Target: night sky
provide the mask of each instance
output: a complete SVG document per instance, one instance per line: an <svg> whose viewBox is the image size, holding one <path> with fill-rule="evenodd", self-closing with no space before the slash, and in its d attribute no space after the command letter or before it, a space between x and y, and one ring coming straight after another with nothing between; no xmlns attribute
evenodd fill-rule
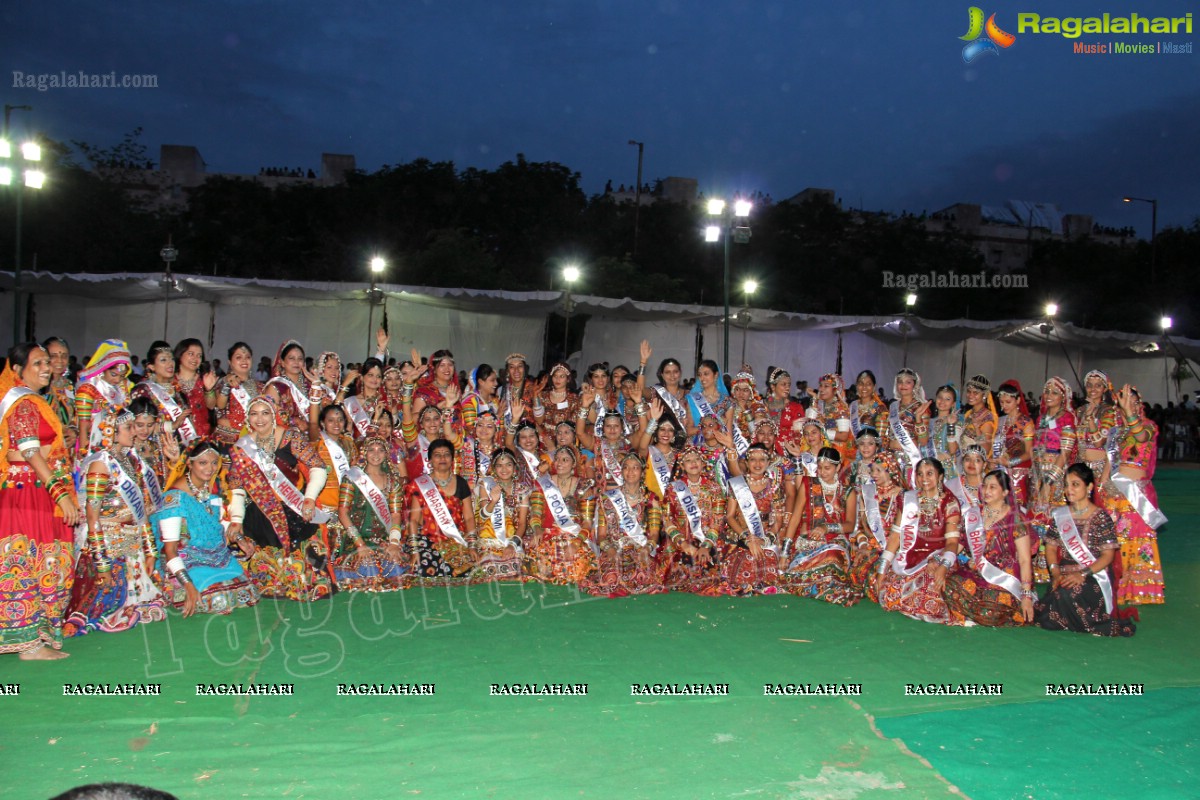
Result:
<svg viewBox="0 0 1200 800"><path fill-rule="evenodd" d="M1066 212L1093 214L1100 223L1149 231L1149 207L1119 202L1124 193L1159 199L1159 225L1190 224L1200 213L1200 55L1078 55L1061 35L1020 34L1011 47L963 64L969 2L699 2L233 2L176 3L19 1L0 9L3 69L27 74L73 72L157 75L158 89L18 89L3 75L3 103L33 105L34 112L13 112L13 130L108 146L139 125L152 159L162 143L196 145L213 172L255 173L263 166L318 168L321 152L352 153L366 171L420 157L489 169L522 153L534 161L558 161L580 172L587 193L635 180L638 151L627 140L645 141L645 180L671 176L696 177L706 194L761 191L781 200L809 186L833 188L846 206L920 213L960 202L1001 203L1009 198L1053 202ZM1018 10L1062 17L1102 15L1179 16L1194 11L1193 35L1083 36L1078 41L1193 41L1200 32L1200 8L1189 2L1054 1L982 6L1008 33L1017 33Z"/></svg>

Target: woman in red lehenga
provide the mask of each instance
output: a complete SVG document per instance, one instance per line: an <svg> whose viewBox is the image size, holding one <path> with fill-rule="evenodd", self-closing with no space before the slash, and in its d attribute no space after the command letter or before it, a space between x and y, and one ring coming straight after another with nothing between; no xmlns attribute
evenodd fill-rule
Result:
<svg viewBox="0 0 1200 800"><path fill-rule="evenodd" d="M771 457L765 444L753 443L745 454L746 476L734 476L729 482L731 494L727 512L728 526L720 546L724 588L727 593L741 595L756 593L773 594L777 592L777 544L783 537L786 521L786 506L782 472L769 469ZM748 491L761 526L761 534L755 532L756 525L743 512L737 499L738 490Z"/></svg>
<svg viewBox="0 0 1200 800"><path fill-rule="evenodd" d="M527 549L527 572L536 579L557 584L576 584L584 580L595 567L594 555L590 546L592 517L595 506L594 482L577 476L578 453L571 447L560 447L555 451L550 474L537 478L531 498L530 518L532 534Z"/></svg>
<svg viewBox="0 0 1200 800"><path fill-rule="evenodd" d="M709 471L705 454L697 445L688 445L677 457L675 470L678 480L667 489L664 504L663 525L668 545L661 548L658 557L660 581L667 589L713 596L720 594L721 582L718 553L721 536L727 525L727 497L721 486Z"/></svg>
<svg viewBox="0 0 1200 800"><path fill-rule="evenodd" d="M203 344L198 339L188 338L177 343L174 349L176 365L174 380L176 391L186 400L199 439L208 439L211 435L210 410L216 408L217 402L216 385L219 377L210 369L202 374L200 370L204 360Z"/></svg>
<svg viewBox="0 0 1200 800"><path fill-rule="evenodd" d="M855 502L858 524L850 565L850 580L872 602L878 602L877 582L876 577L890 532L898 525L904 500L905 484L904 472L895 453L889 450L881 450L869 465L871 480L859 482L855 490L856 498ZM866 437L859 435L860 454ZM874 429L864 428L868 432Z"/></svg>
<svg viewBox="0 0 1200 800"><path fill-rule="evenodd" d="M1164 602L1164 581L1157 543L1155 526L1165 522L1158 510L1157 495L1152 482L1156 465L1158 427L1145 416L1142 402L1137 390L1127 385L1117 393L1119 417L1116 446L1118 451L1118 462L1108 471L1104 491L1097 496L1116 523L1116 532L1120 547L1120 566L1117 603L1160 604ZM1128 498L1126 492L1136 497L1140 494L1147 503L1141 503L1141 514ZM1113 471L1126 488L1125 492L1114 481ZM1142 518L1145 512L1150 519Z"/></svg>
<svg viewBox="0 0 1200 800"><path fill-rule="evenodd" d="M253 352L245 342L237 342L227 351L229 372L219 380L216 390L216 405L217 427L213 438L229 446L236 443L246 422L246 413L250 401L263 392L263 384L252 376Z"/></svg>
<svg viewBox="0 0 1200 800"><path fill-rule="evenodd" d="M265 395L271 397L284 421L285 426L307 434L309 418L309 406L311 402L311 382L305 373L305 351L298 341L289 339L280 346L271 369L272 378L266 382L263 391Z"/></svg>
<svg viewBox="0 0 1200 800"><path fill-rule="evenodd" d="M38 393L49 385L52 374L48 352L35 343L22 343L9 350L7 366L0 375L0 551L0 653L18 653L21 660L52 660L67 657L61 651L63 614L69 598L73 575L73 527L81 520L60 423L56 414Z"/></svg>
<svg viewBox="0 0 1200 800"><path fill-rule="evenodd" d="M1019 510L1026 508L1029 501L1029 484L1032 461L1032 447L1034 436L1034 426L1019 382L1011 380L1001 385L997 393L1002 414L999 420L997 433L988 455L991 467L1006 470L1012 485L1012 501Z"/></svg>
<svg viewBox="0 0 1200 800"><path fill-rule="evenodd" d="M917 489L906 493L899 526L893 528L881 562L877 585L880 606L886 611L898 611L912 618L934 623L950 623L950 617L943 595L945 577L957 558L961 514L958 501L943 484L944 472L941 462L934 458L923 458L918 462L916 472Z"/></svg>
<svg viewBox="0 0 1200 800"><path fill-rule="evenodd" d="M662 519L660 501L644 486L644 464L636 453L626 452L621 460L623 485L604 491L598 499L599 511L595 536L600 552L598 568L592 577L581 582L581 588L591 594L619 597L634 594L660 593L664 590L653 569L652 554L659 543Z"/></svg>

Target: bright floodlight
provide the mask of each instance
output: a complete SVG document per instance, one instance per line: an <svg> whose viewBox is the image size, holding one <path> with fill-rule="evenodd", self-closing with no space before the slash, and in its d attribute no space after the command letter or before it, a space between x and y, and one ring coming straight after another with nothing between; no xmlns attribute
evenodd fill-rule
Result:
<svg viewBox="0 0 1200 800"><path fill-rule="evenodd" d="M45 173L38 170L27 170L25 173L25 186L34 189L41 189L45 181Z"/></svg>
<svg viewBox="0 0 1200 800"><path fill-rule="evenodd" d="M1172 327L1173 323L1172 317L1168 316L1163 316L1161 319L1161 326L1164 331L1168 330Z"/></svg>
<svg viewBox="0 0 1200 800"><path fill-rule="evenodd" d="M1045 305L1045 316L1049 317L1053 317L1057 315L1058 309L1057 303L1050 302Z"/></svg>
<svg viewBox="0 0 1200 800"><path fill-rule="evenodd" d="M563 279L569 284L573 283L579 279L581 274L580 269L575 265L569 265L563 268Z"/></svg>
<svg viewBox="0 0 1200 800"><path fill-rule="evenodd" d="M13 174L12 169L8 167L0 167L0 185L6 186L12 184Z"/></svg>
<svg viewBox="0 0 1200 800"><path fill-rule="evenodd" d="M725 200L714 198L708 201L707 206L707 214L715 216L720 215L724 212L725 204Z"/></svg>
<svg viewBox="0 0 1200 800"><path fill-rule="evenodd" d="M1127 203L1132 202L1132 198L1130 197L1123 197L1123 202Z"/></svg>
<svg viewBox="0 0 1200 800"><path fill-rule="evenodd" d="M710 225L705 228L705 242L718 242L720 238L720 227Z"/></svg>
<svg viewBox="0 0 1200 800"><path fill-rule="evenodd" d="M12 154L11 144L6 140L0 138L0 158L11 158Z"/></svg>
<svg viewBox="0 0 1200 800"><path fill-rule="evenodd" d="M745 217L749 216L753 204L747 200L739 200L735 202L735 216L740 217Z"/></svg>
<svg viewBox="0 0 1200 800"><path fill-rule="evenodd" d="M41 147L35 142L24 142L21 148L24 159L28 161L40 161L41 157Z"/></svg>
<svg viewBox="0 0 1200 800"><path fill-rule="evenodd" d="M376 256L371 259L370 266L371 271L376 274L380 274L384 272L386 267L386 261L381 257Z"/></svg>
<svg viewBox="0 0 1200 800"><path fill-rule="evenodd" d="M913 293L906 294L905 303L907 307L912 307L916 305L917 299L917 295Z"/></svg>
<svg viewBox="0 0 1200 800"><path fill-rule="evenodd" d="M746 294L752 294L756 292L758 285L754 279L746 279L743 284L743 289Z"/></svg>

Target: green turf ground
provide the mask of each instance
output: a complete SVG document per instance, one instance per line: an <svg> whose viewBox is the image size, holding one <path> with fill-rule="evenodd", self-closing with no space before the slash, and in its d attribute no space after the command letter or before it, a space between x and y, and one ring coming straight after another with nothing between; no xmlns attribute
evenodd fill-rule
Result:
<svg viewBox="0 0 1200 800"><path fill-rule="evenodd" d="M922 624L863 604L848 610L787 596L735 599L674 595L605 600L578 597L568 589L512 585L350 596L311 606L270 601L226 618L171 620L117 635L94 634L69 642L70 660L49 665L0 658L0 683L21 683L20 696L0 696L0 798L45 798L79 783L119 779L155 785L186 798L478 797L501 798L836 798L1190 797L1198 775L1194 731L1200 729L1196 586L1200 585L1200 544L1184 539L1198 521L1200 472L1162 470L1157 481L1170 524L1162 533L1169 605L1144 610L1138 636L1120 641L1031 630L962 629ZM1145 683L1144 698L1046 698L1046 682ZM162 696L126 698L62 697L63 682L161 682ZM861 698L763 697L763 683L836 682L862 684ZM903 685L918 682L1003 683L1002 697L907 698ZM249 682L294 683L293 697L196 697L196 683ZM630 697L630 683L729 683L729 697ZM337 697L342 682L435 683L436 695L421 697ZM494 697L490 683L588 683L586 697Z"/></svg>

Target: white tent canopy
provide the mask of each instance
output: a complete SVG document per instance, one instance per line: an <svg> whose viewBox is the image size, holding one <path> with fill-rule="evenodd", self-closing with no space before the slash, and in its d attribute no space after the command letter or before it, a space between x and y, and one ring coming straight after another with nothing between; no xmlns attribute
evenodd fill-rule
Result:
<svg viewBox="0 0 1200 800"><path fill-rule="evenodd" d="M36 336L63 335L82 359L103 338L127 339L136 354L156 339L200 338L217 358L236 340L247 341L259 355L271 355L287 337L302 341L311 356L328 348L355 360L374 351L372 328L388 313L392 355L403 357L414 346L424 354L448 346L466 370L481 362L499 365L510 352L524 352L535 370L541 366L548 315L562 310L561 292L508 292L379 284L381 303L372 307L365 283L283 281L175 275L175 288L164 286L159 273L66 274L22 273L22 293L31 295ZM1168 376L1179 353L1195 361L1200 355L1200 342L1078 328L1068 323L1056 323L1047 335L1039 320L927 320L916 317L864 317L816 315L751 308L748 321L735 315L730 320L730 358L735 367L745 359L763 380L768 365L784 367L798 380L814 381L840 364L849 382L860 369L872 369L890 393L890 378L904 363L921 373L928 388L976 374L988 375L994 386L1011 377L1037 392L1046 373L1062 375L1072 384L1089 369L1104 369L1116 383L1132 382L1154 403L1178 398ZM574 295L573 320L587 314L580 364L604 360L636 366L640 340L649 339L655 350L651 368L668 355L680 360L687 374L700 357L722 360L723 308ZM12 273L0 272L0 289L11 299ZM1198 388L1195 378L1182 383L1183 391Z"/></svg>

